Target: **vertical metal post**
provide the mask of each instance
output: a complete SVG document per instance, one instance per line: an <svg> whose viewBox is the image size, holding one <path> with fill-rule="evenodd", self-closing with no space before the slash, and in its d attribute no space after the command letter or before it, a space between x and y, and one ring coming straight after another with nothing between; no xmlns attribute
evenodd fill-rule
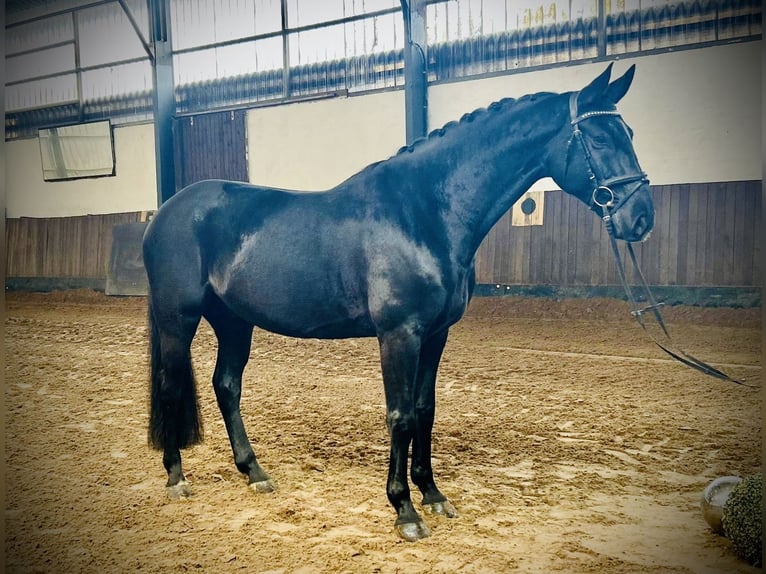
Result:
<svg viewBox="0 0 766 574"><path fill-rule="evenodd" d="M405 31L404 64L405 88L406 142L408 146L417 139L426 135L428 130L427 79L426 38L426 0L401 0Z"/></svg>
<svg viewBox="0 0 766 574"><path fill-rule="evenodd" d="M281 3L282 40L283 57L282 96L287 100L290 96L290 57L289 42L290 40L286 31L288 28L288 13L287 0L282 0Z"/></svg>
<svg viewBox="0 0 766 574"><path fill-rule="evenodd" d="M169 19L170 13L170 0L148 0L149 6L152 45L154 54L153 77L153 99L157 192L159 206L175 194L176 190L173 127L175 112L174 80L171 38Z"/></svg>
<svg viewBox="0 0 766 574"><path fill-rule="evenodd" d="M84 120L84 102L82 78L80 51L80 38L78 13L73 11L71 14L72 25L74 40L74 52L76 76L76 85L78 105L78 120L81 124Z"/></svg>
<svg viewBox="0 0 766 574"><path fill-rule="evenodd" d="M597 7L598 12L597 17L598 26L597 35L597 54L600 59L606 56L607 47L606 28L606 4L605 0L597 0Z"/></svg>

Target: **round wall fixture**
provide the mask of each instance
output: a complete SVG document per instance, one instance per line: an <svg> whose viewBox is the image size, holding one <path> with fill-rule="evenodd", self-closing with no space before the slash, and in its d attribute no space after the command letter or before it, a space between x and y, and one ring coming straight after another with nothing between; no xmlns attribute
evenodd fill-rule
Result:
<svg viewBox="0 0 766 574"><path fill-rule="evenodd" d="M524 199L520 206L522 211L526 215L531 215L535 210L537 206L536 201L532 197L528 197Z"/></svg>

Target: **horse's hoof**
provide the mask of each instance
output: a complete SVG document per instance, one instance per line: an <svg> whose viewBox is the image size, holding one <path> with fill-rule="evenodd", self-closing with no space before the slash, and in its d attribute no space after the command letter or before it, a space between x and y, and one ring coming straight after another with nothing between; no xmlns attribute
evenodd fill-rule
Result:
<svg viewBox="0 0 766 574"><path fill-rule="evenodd" d="M406 541L412 542L426 538L430 536L430 530L424 521L420 520L417 522L412 522L396 524L396 528L399 535Z"/></svg>
<svg viewBox="0 0 766 574"><path fill-rule="evenodd" d="M187 498L191 496L191 488L189 482L182 480L174 485L170 486L166 486L166 490L168 494L169 498L176 500L178 499Z"/></svg>
<svg viewBox="0 0 766 574"><path fill-rule="evenodd" d="M250 483L248 486L253 492L260 493L271 493L276 491L276 484L270 479L259 481Z"/></svg>
<svg viewBox="0 0 766 574"><path fill-rule="evenodd" d="M423 509L426 514L444 516L450 518L457 518L459 515L455 507L447 500L442 501L423 505Z"/></svg>

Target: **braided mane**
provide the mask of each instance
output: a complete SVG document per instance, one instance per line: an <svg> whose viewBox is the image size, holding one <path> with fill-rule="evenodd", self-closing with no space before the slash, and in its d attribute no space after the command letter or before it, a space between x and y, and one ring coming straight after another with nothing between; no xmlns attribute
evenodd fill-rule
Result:
<svg viewBox="0 0 766 574"><path fill-rule="evenodd" d="M549 92L542 92L540 93L525 95L518 99L507 97L494 102L489 105L464 114L458 122L454 120L447 123L443 126L435 129L428 133L428 135L417 139L411 144L403 146L396 152L395 156L413 152L422 144L427 141L437 138L443 137L447 132L458 126L473 122L476 119L486 114L500 111L512 106L516 106L533 102L541 97L546 96L557 95Z"/></svg>

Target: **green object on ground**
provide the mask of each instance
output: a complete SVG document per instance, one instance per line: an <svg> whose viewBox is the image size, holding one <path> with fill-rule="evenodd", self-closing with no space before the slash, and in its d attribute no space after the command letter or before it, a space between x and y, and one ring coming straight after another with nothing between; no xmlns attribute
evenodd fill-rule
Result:
<svg viewBox="0 0 766 574"><path fill-rule="evenodd" d="M761 510L762 498L762 475L758 474L746 478L733 487L725 503L722 519L723 531L731 541L737 555L751 564L757 566L762 565L762 546L761 542L762 528L762 514Z"/></svg>

